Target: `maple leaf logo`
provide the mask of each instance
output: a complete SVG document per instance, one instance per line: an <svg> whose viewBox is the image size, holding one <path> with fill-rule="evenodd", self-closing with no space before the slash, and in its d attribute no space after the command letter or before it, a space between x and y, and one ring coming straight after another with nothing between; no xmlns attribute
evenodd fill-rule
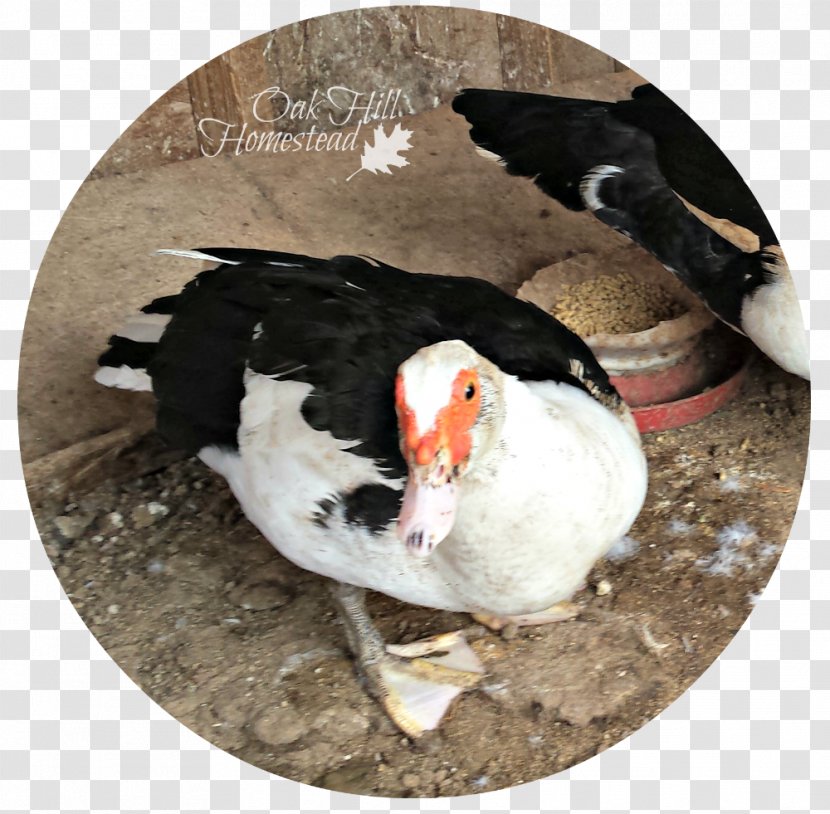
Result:
<svg viewBox="0 0 830 814"><path fill-rule="evenodd" d="M407 158L399 154L411 148L409 141L413 131L403 129L398 122L387 137L382 124L378 125L373 132L374 143L370 144L368 140L364 143L363 153L361 157L361 166L345 180L350 180L362 170L367 170L374 174L380 173L391 174L391 167L403 167L409 164Z"/></svg>

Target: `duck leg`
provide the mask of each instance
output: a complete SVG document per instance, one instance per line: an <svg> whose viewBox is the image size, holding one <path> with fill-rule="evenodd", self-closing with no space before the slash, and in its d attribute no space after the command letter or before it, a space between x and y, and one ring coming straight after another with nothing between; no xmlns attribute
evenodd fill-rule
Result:
<svg viewBox="0 0 830 814"><path fill-rule="evenodd" d="M349 645L361 674L368 684L369 691L381 704L394 723L407 735L414 738L437 726L450 705L457 696L477 685L485 671L460 632L444 634L406 645L386 645L371 620L365 606L365 590L342 583L333 583L332 592L343 620Z"/></svg>

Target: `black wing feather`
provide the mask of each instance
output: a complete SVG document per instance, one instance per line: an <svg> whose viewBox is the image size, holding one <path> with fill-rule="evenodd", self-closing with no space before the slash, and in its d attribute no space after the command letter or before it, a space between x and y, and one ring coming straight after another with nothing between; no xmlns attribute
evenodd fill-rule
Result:
<svg viewBox="0 0 830 814"><path fill-rule="evenodd" d="M236 262L203 272L177 296L174 314L148 367L158 401L158 428L171 442L194 451L211 444L235 446L245 367L270 376L290 373L286 378L314 386L303 406L304 417L314 428L331 432L336 438L362 441L353 451L372 457L391 472L403 475L406 469L399 452L394 401L394 380L398 365L420 348L446 339L463 339L507 373L526 380L564 381L588 389L571 371L577 361L597 392L613 400L619 397L588 347L560 323L536 307L509 296L491 284L477 279L411 273L360 257L335 257L329 261L273 252L248 255L242 250L204 249L204 253Z"/></svg>
<svg viewBox="0 0 830 814"><path fill-rule="evenodd" d="M453 101L453 109L469 120L473 142L502 156L510 173L531 177L542 190L573 210L585 208L579 194L579 182L591 168L605 163L623 167L652 163L673 190L700 209L716 218L725 218L758 234L763 247L778 241L762 209L744 180L719 147L693 119L653 85L644 85L634 89L631 99L616 103L494 90L466 89Z"/></svg>
<svg viewBox="0 0 830 814"><path fill-rule="evenodd" d="M596 191L603 205L593 211L597 218L636 241L678 276L680 280L705 301L709 308L731 325L740 328L744 298L767 280L762 252L746 253L709 228L687 209L653 165L639 166L633 165L618 173L612 173L603 178Z"/></svg>
<svg viewBox="0 0 830 814"><path fill-rule="evenodd" d="M531 178L546 193L570 209L581 210L585 208L579 192L580 181L595 166L606 163L621 164L654 154L654 144L650 135L640 128L617 120L612 114L614 104L520 92L474 89L466 89L453 100L453 110L465 117L472 126L470 136L476 144L499 155L510 173Z"/></svg>
<svg viewBox="0 0 830 814"><path fill-rule="evenodd" d="M699 209L716 218L727 219L759 235L761 246L777 244L778 240L760 205L741 175L725 154L700 126L668 97L652 85L644 85L634 90L632 99L620 101L614 105L613 116L620 121L648 132L655 141L657 166L670 187Z"/></svg>

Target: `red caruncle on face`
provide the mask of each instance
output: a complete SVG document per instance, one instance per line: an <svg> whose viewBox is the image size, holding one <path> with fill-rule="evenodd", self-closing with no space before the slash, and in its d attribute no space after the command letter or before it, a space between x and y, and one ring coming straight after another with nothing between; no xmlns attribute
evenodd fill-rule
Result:
<svg viewBox="0 0 830 814"><path fill-rule="evenodd" d="M431 427L424 435L419 435L415 413L407 402L403 377L399 374L396 380L396 407L401 435L402 452L408 463L426 466L433 462L442 450L447 451L449 466L456 466L466 459L472 448L471 430L477 418L481 402L479 377L475 369L461 369L454 379L448 404L439 410Z"/></svg>

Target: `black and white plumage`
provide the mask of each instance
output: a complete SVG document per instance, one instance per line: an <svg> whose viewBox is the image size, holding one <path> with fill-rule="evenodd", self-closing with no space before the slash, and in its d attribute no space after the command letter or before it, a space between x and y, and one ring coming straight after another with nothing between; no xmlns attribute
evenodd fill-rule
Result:
<svg viewBox="0 0 830 814"><path fill-rule="evenodd" d="M639 243L697 294L720 319L750 337L758 347L785 369L809 379L809 351L794 284L775 235L761 207L733 165L705 132L682 110L652 85L637 87L629 100L606 102L494 90L466 89L454 99L453 108L471 123L471 138L482 150L496 158L512 174L530 177L542 190L572 210L590 210L599 219ZM744 252L692 213L678 195L711 218L726 220L758 236L758 250Z"/></svg>
<svg viewBox="0 0 830 814"><path fill-rule="evenodd" d="M631 416L586 345L551 316L479 279L408 273L372 260L348 256L324 260L282 253L233 249L206 249L178 254L220 263L197 276L180 294L155 300L112 341L95 378L110 386L153 390L158 402L158 429L171 443L190 450L227 479L247 516L281 553L296 564L346 585L336 595L346 615L351 644L374 691L403 730L413 735L435 726L459 687L455 677L415 713L394 706L420 679L406 673L402 688L389 677L405 669L388 663L350 586L373 589L414 604L502 616L533 614L571 596L590 568L632 524L642 506L646 485L645 461Z"/></svg>

